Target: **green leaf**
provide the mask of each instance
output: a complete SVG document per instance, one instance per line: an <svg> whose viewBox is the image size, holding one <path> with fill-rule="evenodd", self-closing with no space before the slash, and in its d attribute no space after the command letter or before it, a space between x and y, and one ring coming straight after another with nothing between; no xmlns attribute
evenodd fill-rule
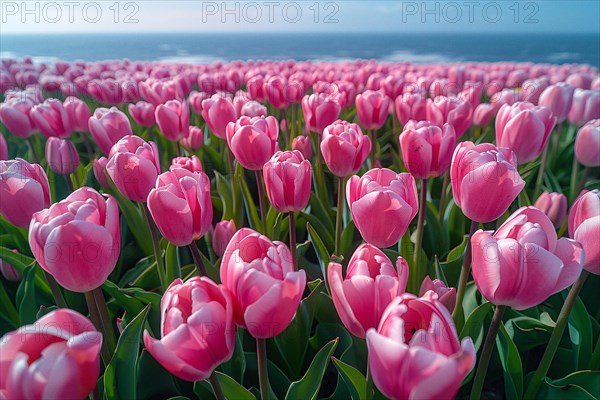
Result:
<svg viewBox="0 0 600 400"><path fill-rule="evenodd" d="M330 254L324 244L321 238L313 227L310 222L307 222L307 228L309 236L309 239L313 245L319 261L321 267L321 271L323 275L322 278L326 280L326 270L328 265L330 261Z"/></svg>
<svg viewBox="0 0 600 400"><path fill-rule="evenodd" d="M440 263L444 273L448 280L447 284L452 287L456 287L457 286L462 266L465 250L469 239L469 235L463 235L461 243L456 247L450 251L447 257L445 262Z"/></svg>
<svg viewBox="0 0 600 400"><path fill-rule="evenodd" d="M496 343L498 348L498 352L504 373L503 374L504 379L505 395L508 400L514 400L521 399L523 388L523 372L522 365L518 349L506 330L503 324L501 322L499 333L496 337Z"/></svg>
<svg viewBox="0 0 600 400"><path fill-rule="evenodd" d="M143 350L138 360L138 366L136 384L136 394L138 399L147 399L155 397L158 395L164 396L171 395L176 395L179 391L176 385L174 376L158 363L147 350Z"/></svg>
<svg viewBox="0 0 600 400"><path fill-rule="evenodd" d="M580 369L586 368L588 366L592 352L592 342L593 338L590 317L582 300L578 296L574 304L573 308L568 320L568 332L574 350L575 364Z"/></svg>
<svg viewBox="0 0 600 400"><path fill-rule="evenodd" d="M342 232L341 238L340 249L342 256L348 254L351 249L354 242L354 238L357 230L354 223L351 219Z"/></svg>
<svg viewBox="0 0 600 400"><path fill-rule="evenodd" d="M180 261L178 247L169 242L168 242L165 254L165 261L166 275L167 283L169 284L178 278L181 278Z"/></svg>
<svg viewBox="0 0 600 400"><path fill-rule="evenodd" d="M472 338L476 350L477 352L482 343L483 339L484 323L485 319L493 308L493 304L489 302L486 302L473 310L469 315L460 333L460 338L463 339L468 336Z"/></svg>
<svg viewBox="0 0 600 400"><path fill-rule="evenodd" d="M25 325L34 323L37 318L38 307L36 303L36 291L34 282L35 272L35 265L34 265L25 269L23 275L21 282L18 288L16 296L21 324Z"/></svg>
<svg viewBox="0 0 600 400"><path fill-rule="evenodd" d="M216 182L216 186L217 192L221 200L223 207L223 213L222 220L230 220L234 218L235 211L233 205L232 188L230 182L226 180L224 176L219 173L220 172L215 171Z"/></svg>
<svg viewBox="0 0 600 400"><path fill-rule="evenodd" d="M13 251L5 247L0 247L0 259L6 262L15 268L19 273L23 274L27 268L33 265L36 261L35 259Z"/></svg>
<svg viewBox="0 0 600 400"><path fill-rule="evenodd" d="M304 399L308 400L308 399L312 400L316 399L322 382L325 371L330 359L338 344L338 339L334 339L325 345L315 356L303 378L298 381L292 382L286 396L286 400Z"/></svg>
<svg viewBox="0 0 600 400"><path fill-rule="evenodd" d="M21 325L20 320L19 314L5 290L2 281L0 281L0 302L3 306L0 314L16 328ZM0 331L0 336L5 332Z"/></svg>
<svg viewBox="0 0 600 400"><path fill-rule="evenodd" d="M545 377L544 382L538 393L537 398L541 399L558 400L591 400L600 398L600 371L577 371L563 378L554 380Z"/></svg>
<svg viewBox="0 0 600 400"><path fill-rule="evenodd" d="M234 352L230 360L223 364L221 366L222 371L229 376L231 376L235 380L239 382L243 382L246 368L246 361L243 349L242 339L243 335L243 330L238 330L236 334L236 341L235 345Z"/></svg>
<svg viewBox="0 0 600 400"><path fill-rule="evenodd" d="M242 386L237 382L229 376L217 371L213 372L216 376L223 391L223 393L226 399L247 400L256 400L256 397L248 390Z"/></svg>
<svg viewBox="0 0 600 400"><path fill-rule="evenodd" d="M366 378L362 374L362 373L353 367L333 357L332 361L350 392L353 400L363 400L367 398L367 389Z"/></svg>
<svg viewBox="0 0 600 400"><path fill-rule="evenodd" d="M111 188L106 190L117 200L120 210L125 219L127 226L133 235L138 245L146 257L153 254L151 238L149 229L139 209L133 202L126 198L118 191L109 177L109 181Z"/></svg>
<svg viewBox="0 0 600 400"><path fill-rule="evenodd" d="M104 382L105 394L108 399L132 399L136 398L136 376L140 343L145 321L151 306L149 304L124 329L119 339L115 353L112 359L106 369L104 376Z"/></svg>
<svg viewBox="0 0 600 400"><path fill-rule="evenodd" d="M318 296L325 287L324 281L320 280L318 284L306 298L302 300L294 318L288 327L279 335L275 338L275 342L288 367L292 373L293 377L299 377L303 366L314 317L315 309L318 305Z"/></svg>
<svg viewBox="0 0 600 400"><path fill-rule="evenodd" d="M258 231L263 232L262 222L256 205L253 199L247 184L243 176L239 179L242 190L244 203L248 215L250 220L250 224L251 228ZM265 198L264 201L268 201Z"/></svg>

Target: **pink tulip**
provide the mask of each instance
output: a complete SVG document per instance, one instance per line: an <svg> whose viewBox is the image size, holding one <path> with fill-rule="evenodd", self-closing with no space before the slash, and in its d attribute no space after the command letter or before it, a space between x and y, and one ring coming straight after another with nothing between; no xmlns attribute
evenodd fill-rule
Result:
<svg viewBox="0 0 600 400"><path fill-rule="evenodd" d="M553 128L556 122L556 117L552 115L552 111L546 107L537 107L530 103L518 102L511 106L505 104L500 108L495 122L496 132L496 139L498 146L507 147L514 151L519 162L523 164L533 160L539 156L546 146Z"/></svg>
<svg viewBox="0 0 600 400"><path fill-rule="evenodd" d="M41 210L50 206L50 191L47 177L43 169L37 164L31 164L20 158L14 160L0 161L0 197L2 200L0 203L0 214L12 224L19 227L24 228L28 227L33 214Z"/></svg>
<svg viewBox="0 0 600 400"><path fill-rule="evenodd" d="M73 127L69 115L64 107L62 102L56 99L47 99L44 103L36 105L31 109L30 114L32 120L41 133L48 138L50 137L69 138L73 131Z"/></svg>
<svg viewBox="0 0 600 400"><path fill-rule="evenodd" d="M565 194L553 192L551 193L544 191L535 202L534 206L543 212L551 221L556 229L559 229L562 225L567 215L567 208L568 206Z"/></svg>
<svg viewBox="0 0 600 400"><path fill-rule="evenodd" d="M236 227L233 220L224 220L216 224L213 232L212 239L212 246L214 251L218 257L222 257L225 253L226 248L236 231Z"/></svg>
<svg viewBox="0 0 600 400"><path fill-rule="evenodd" d="M425 96L419 92L415 93L405 93L395 99L395 108L396 116L402 125L405 125L410 119L418 121L426 120L426 104L427 104Z"/></svg>
<svg viewBox="0 0 600 400"><path fill-rule="evenodd" d="M158 149L154 142L146 142L138 136L124 136L112 148L109 153L106 169L118 190L127 198L133 201L142 202L146 202L149 193L154 187L157 177L160 173L160 165Z"/></svg>
<svg viewBox="0 0 600 400"><path fill-rule="evenodd" d="M57 137L49 137L46 143L46 160L52 171L59 174L66 175L73 173L77 170L80 161L78 152L73 143L67 139L61 139Z"/></svg>
<svg viewBox="0 0 600 400"><path fill-rule="evenodd" d="M294 271L290 251L283 242L273 242L267 237L247 228L242 228L233 236L226 249L221 263L220 276L222 283L232 294L234 306L234 320L237 325L247 329L254 338L270 338L276 336L286 329L292 320L300 303L306 284L305 270Z"/></svg>
<svg viewBox="0 0 600 400"><path fill-rule="evenodd" d="M463 90L457 95L465 101L470 103L472 109L474 110L480 103L484 88L483 84L480 82L470 81L465 83Z"/></svg>
<svg viewBox="0 0 600 400"><path fill-rule="evenodd" d="M363 127L368 130L373 130L380 129L386 122L390 107L391 99L382 93L384 92L368 90L356 96L356 106L358 119Z"/></svg>
<svg viewBox="0 0 600 400"><path fill-rule="evenodd" d="M434 291L438 296L439 301L447 308L449 312L453 312L456 304L456 289L452 287L448 288L444 282L438 279L431 280L431 278L427 275L424 279L421 285L419 292L419 296L423 296L429 291Z"/></svg>
<svg viewBox="0 0 600 400"><path fill-rule="evenodd" d="M298 136L293 139L292 145L292 150L296 150L301 152L306 160L310 160L312 157L312 145L308 136Z"/></svg>
<svg viewBox="0 0 600 400"><path fill-rule="evenodd" d="M380 248L385 248L397 243L406 231L410 223L418 211L418 201L415 181L412 175L407 173L398 174L391 170L384 168L376 168L370 170L361 177L354 175L349 179L346 189L346 198L355 224L365 241ZM381 230L382 226L389 227Z"/></svg>
<svg viewBox="0 0 600 400"><path fill-rule="evenodd" d="M561 82L554 85L547 87L541 94L539 98L538 104L549 108L557 119L557 123L561 123L565 121L571 108L575 89L576 88L566 83Z"/></svg>
<svg viewBox="0 0 600 400"><path fill-rule="evenodd" d="M355 173L359 170L368 156L371 149L371 142L368 136L364 135L358 125L346 121L338 120L324 129L320 146L321 152L329 170L335 175L342 178Z"/></svg>
<svg viewBox="0 0 600 400"><path fill-rule="evenodd" d="M306 128L306 132L312 131L321 134L326 127L338 119L341 109L339 103L332 97L322 93L318 94L306 95L302 100L302 107Z"/></svg>
<svg viewBox="0 0 600 400"><path fill-rule="evenodd" d="M106 172L106 166L108 163L108 159L105 157L101 157L94 160L93 167L93 172L97 182L99 183L102 188L110 188L110 184L107 177Z"/></svg>
<svg viewBox="0 0 600 400"><path fill-rule="evenodd" d="M575 143L575 156L578 162L587 167L595 167L600 166L600 119L596 119L588 122L578 131Z"/></svg>
<svg viewBox="0 0 600 400"><path fill-rule="evenodd" d="M30 112L34 104L31 100L19 100L18 101L6 102L0 104L0 119L4 125L5 125L9 132L16 136L24 138L31 136L33 132L37 130L34 122L31 117Z"/></svg>
<svg viewBox="0 0 600 400"><path fill-rule="evenodd" d="M12 282L16 282L20 281L22 277L20 273L14 267L4 260L0 259L0 273L7 281ZM16 250L12 250L13 253L18 254Z"/></svg>
<svg viewBox="0 0 600 400"><path fill-rule="evenodd" d="M267 110L265 106L255 101L248 101L243 105L241 109L240 116L246 116L251 117L262 116L267 117Z"/></svg>
<svg viewBox="0 0 600 400"><path fill-rule="evenodd" d="M495 146L488 143L476 145L469 141L458 143L453 155L450 172L454 201L467 217L474 221L482 223L490 222L500 217L517 197L525 185L525 181L520 176L517 170L514 153L509 149ZM484 199L494 199L488 202Z"/></svg>
<svg viewBox="0 0 600 400"><path fill-rule="evenodd" d="M494 106L488 103L480 103L475 109L473 115L473 123L475 126L484 127L489 125L492 119L495 115L495 111Z"/></svg>
<svg viewBox="0 0 600 400"><path fill-rule="evenodd" d="M287 107L290 103L290 99L287 95L286 91L288 84L287 80L283 77L279 75L271 77L263 83L263 91L266 98L271 104L274 107L278 109L283 109Z"/></svg>
<svg viewBox="0 0 600 400"><path fill-rule="evenodd" d="M600 119L600 90L588 90L576 89L574 93L572 105L568 115L568 119L573 125L582 126L592 119Z"/></svg>
<svg viewBox="0 0 600 400"><path fill-rule="evenodd" d="M129 113L134 120L137 124L143 127L152 127L156 123L155 112L155 106L148 102L140 101L135 104L129 104L128 109Z"/></svg>
<svg viewBox="0 0 600 400"><path fill-rule="evenodd" d="M204 172L192 172L184 168L175 168L158 176L155 187L148 196L148 207L157 226L164 237L176 246L186 246L199 239L211 228L213 211L210 193L210 180Z"/></svg>
<svg viewBox="0 0 600 400"><path fill-rule="evenodd" d="M124 98L123 89L120 82L113 79L96 79L86 82L87 86L86 88L88 93L100 103L105 105L114 106L122 103Z"/></svg>
<svg viewBox="0 0 600 400"><path fill-rule="evenodd" d="M411 294L404 294L394 299L384 312L377 330L371 328L367 333L368 363L376 387L386 396L392 399L453 399L463 380L474 366L476 353L471 337L466 337L460 342L450 312L438 301L436 293L429 291L422 297L418 298Z"/></svg>
<svg viewBox="0 0 600 400"><path fill-rule="evenodd" d="M201 162L197 156L193 155L194 156L188 157L181 156L173 159L169 168L170 171L177 168L182 168L186 169L191 172L203 172L203 168Z"/></svg>
<svg viewBox="0 0 600 400"><path fill-rule="evenodd" d="M522 310L538 305L552 295L568 287L580 276L584 255L580 244L567 238L558 239L553 224L543 212L534 207L522 207L510 216L493 235L488 231L479 230L471 237L472 253L472 271L476 286L486 299L496 305L505 305L517 310Z"/></svg>
<svg viewBox="0 0 600 400"><path fill-rule="evenodd" d="M87 318L75 311L66 308L62 308L50 312L31 325L24 325L17 330L7 333L0 341L0 396L4 399L79 399L86 398L96 386L100 371L100 352L102 336Z"/></svg>
<svg viewBox="0 0 600 400"><path fill-rule="evenodd" d="M208 278L195 276L184 282L177 278L169 287L161 299L161 340L153 339L146 329L143 335L144 344L149 353L168 371L179 378L191 382L204 380L208 378L216 367L231 358L235 347L235 328L233 324L233 310L231 298L227 290L221 285L216 284Z"/></svg>
<svg viewBox="0 0 600 400"><path fill-rule="evenodd" d="M188 103L184 101L174 100L170 100L163 104L156 106L155 114L156 122L162 134L170 141L177 141L189 135L189 122L190 116Z"/></svg>
<svg viewBox="0 0 600 400"><path fill-rule="evenodd" d="M583 194L576 200L572 206L569 214L568 225L569 236L581 244L585 253L585 261L582 267L595 275L600 275L600 247L597 240L600 236L600 190L593 190Z"/></svg>
<svg viewBox="0 0 600 400"><path fill-rule="evenodd" d="M69 290L83 293L100 287L114 268L119 257L121 243L120 238L119 209L114 198L108 195L103 196L95 190L88 187L82 187L69 195L66 199L54 204L50 207L34 214L29 229L29 243L34 256L42 268L54 277L60 285Z"/></svg>
<svg viewBox="0 0 600 400"><path fill-rule="evenodd" d="M125 114L120 111L114 106L110 109L104 108L97 108L88 123L89 130L94 140L100 149L104 154L108 154L115 143L125 136L133 134L129 120Z"/></svg>
<svg viewBox="0 0 600 400"><path fill-rule="evenodd" d="M0 161L3 160L7 160L9 157L8 152L8 148L4 135L0 134Z"/></svg>
<svg viewBox="0 0 600 400"><path fill-rule="evenodd" d="M196 126L190 126L189 129L188 135L180 141L183 146L192 150L198 150L203 146L204 142L204 133L202 129Z"/></svg>
<svg viewBox="0 0 600 400"><path fill-rule="evenodd" d="M71 125L74 131L81 132L89 132L88 123L89 119L91 116L91 112L87 104L83 101L76 97L70 96L65 99L63 104L66 111L70 120Z"/></svg>
<svg viewBox="0 0 600 400"><path fill-rule="evenodd" d="M203 109L202 105L203 101L210 98L212 96L207 93L203 92L192 91L189 95L187 100L190 105L192 109L197 115L201 115Z"/></svg>
<svg viewBox="0 0 600 400"><path fill-rule="evenodd" d="M404 127L403 131L399 137L403 160L408 171L416 178L421 179L425 179L439 176L448 170L456 142L454 129L451 125L446 123L441 128L427 121L418 122L411 120Z"/></svg>
<svg viewBox="0 0 600 400"><path fill-rule="evenodd" d="M263 167L263 173L266 190L269 200L275 209L280 212L285 213L299 211L305 208L308 204L311 192L311 184L312 168L310 162L306 160L299 151L278 151L273 156Z"/></svg>
<svg viewBox="0 0 600 400"><path fill-rule="evenodd" d="M434 100L428 99L426 107L426 119L441 127L444 123L448 123L454 127L457 139L461 137L465 133L472 123L473 109L470 103L458 97L453 97L438 96Z"/></svg>
<svg viewBox="0 0 600 400"><path fill-rule="evenodd" d="M220 94L215 94L209 99L204 100L202 103L202 115L212 132L221 139L226 139L227 128L228 124L236 121L238 117L237 113L231 99Z"/></svg>
<svg viewBox="0 0 600 400"><path fill-rule="evenodd" d="M346 277L342 279L342 265L331 261L327 269L327 277L334 305L345 327L354 335L364 339L369 328L377 328L384 310L394 298L405 292L408 278L408 265L402 257L398 257L396 261L396 270L388 257L379 249L369 244L362 244L355 251L349 262Z"/></svg>
<svg viewBox="0 0 600 400"><path fill-rule="evenodd" d="M226 136L229 147L240 164L245 168L251 170L260 170L278 149L277 139L279 134L279 129L277 121L272 115L267 117L242 117L236 122L231 122L227 125Z"/></svg>

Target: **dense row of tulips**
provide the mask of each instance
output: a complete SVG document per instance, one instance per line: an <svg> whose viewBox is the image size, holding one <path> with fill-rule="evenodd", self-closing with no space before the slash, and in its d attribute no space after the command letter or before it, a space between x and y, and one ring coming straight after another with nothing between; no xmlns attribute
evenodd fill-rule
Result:
<svg viewBox="0 0 600 400"><path fill-rule="evenodd" d="M462 397L597 397L600 364L600 303L595 292L600 272L600 76L595 68L583 65L488 64L478 63L443 65L379 64L373 61L331 63L255 61L194 65L121 61L38 64L25 60L2 60L0 74L2 135L0 139L0 250L2 339L0 343L0 397L8 399L39 398L227 398L432 399Z"/></svg>

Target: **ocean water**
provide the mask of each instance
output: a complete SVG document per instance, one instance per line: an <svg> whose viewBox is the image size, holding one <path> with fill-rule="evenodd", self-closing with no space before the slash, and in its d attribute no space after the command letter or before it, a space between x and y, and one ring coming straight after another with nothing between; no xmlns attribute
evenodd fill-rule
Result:
<svg viewBox="0 0 600 400"><path fill-rule="evenodd" d="M0 35L0 58L31 56L40 61L73 60L91 61L126 58L138 61L165 61L199 63L209 63L219 60L280 59L314 60L375 59L382 61L424 63L478 61L490 62L509 61L564 64L569 63L584 63L600 67L600 35L516 34L290 34L269 33L265 34L226 34L222 33L166 34L149 33L145 34L62 34L42 35L6 34Z"/></svg>

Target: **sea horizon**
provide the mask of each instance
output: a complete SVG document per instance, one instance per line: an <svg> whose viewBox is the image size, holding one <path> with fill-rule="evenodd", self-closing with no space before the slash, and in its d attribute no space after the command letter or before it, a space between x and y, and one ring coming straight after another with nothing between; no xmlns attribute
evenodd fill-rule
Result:
<svg viewBox="0 0 600 400"><path fill-rule="evenodd" d="M465 62L524 62L565 64L578 63L600 67L600 37L592 33L575 33L571 34L541 33L532 34L499 32L493 33L333 33L258 32L252 33L228 32L214 33L200 32L192 33L170 32L116 32L112 33L54 33L50 34L22 33L9 33L0 35L0 58L21 58L28 56L39 62L73 61L77 60L94 61L117 59L128 59L134 61L147 61L191 63L212 63L220 61L269 59L274 60L287 60L340 61L358 59L374 59L381 62L410 62L419 64Z"/></svg>

